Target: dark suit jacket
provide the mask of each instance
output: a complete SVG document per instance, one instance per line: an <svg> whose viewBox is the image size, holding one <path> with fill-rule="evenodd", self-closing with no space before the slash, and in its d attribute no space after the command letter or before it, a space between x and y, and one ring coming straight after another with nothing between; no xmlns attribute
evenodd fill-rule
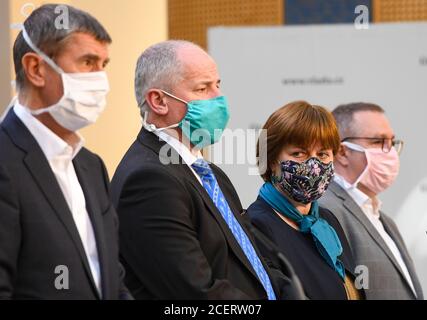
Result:
<svg viewBox="0 0 427 320"><path fill-rule="evenodd" d="M302 233L289 226L278 216L267 202L259 196L258 199L248 208L247 212L254 226L266 235L281 251L287 258L294 268L296 273L300 280L306 295L310 299L346 299L347 295L341 278L323 259L317 249L311 235ZM343 231L337 219L327 210L320 207L319 212L320 217L327 221L336 232L343 248L343 252L339 258L342 262L346 270L346 274L353 280L355 279L354 271L355 267L350 247ZM280 262L275 255L261 244L259 244L260 249L266 260L272 268L281 268ZM362 289L360 293L363 298L364 295Z"/></svg>
<svg viewBox="0 0 427 320"><path fill-rule="evenodd" d="M0 126L0 298L7 299L99 299L100 297L94 283L84 249L70 210L47 160L35 139L15 114L12 109ZM128 292L122 284L123 270L119 263L117 228L117 217L108 195L109 182L103 162L99 157L83 148L73 161L78 178L84 192L88 211L94 230L99 255L102 287L102 299L115 299L128 297ZM55 286L55 279L64 273L55 273L56 266L67 266L69 273L69 290L58 290Z"/></svg>
<svg viewBox="0 0 427 320"><path fill-rule="evenodd" d="M416 298L394 256L381 236L362 210L349 194L334 181L333 181L325 194L320 200L320 204L329 209L338 219L349 241L350 246L352 250L356 265L363 265L369 268L369 287L365 289L367 299L396 300L407 300ZM413 262L397 227L393 220L381 211L381 220L386 231L394 241L401 254L409 273L417 295L417 299L423 299L423 292L417 276Z"/></svg>
<svg viewBox="0 0 427 320"><path fill-rule="evenodd" d="M266 293L250 263L208 194L188 167L173 149L154 134L143 129L121 162L112 180L112 189L113 201L119 213L121 253L126 271L126 284L135 297L141 299L266 299ZM236 191L227 176L215 165L211 165L215 175L233 213L242 224L241 218L242 207ZM179 159L180 164L162 164L170 160L159 152L162 147L170 149L171 158ZM280 291L279 284L276 288L276 295L280 296Z"/></svg>

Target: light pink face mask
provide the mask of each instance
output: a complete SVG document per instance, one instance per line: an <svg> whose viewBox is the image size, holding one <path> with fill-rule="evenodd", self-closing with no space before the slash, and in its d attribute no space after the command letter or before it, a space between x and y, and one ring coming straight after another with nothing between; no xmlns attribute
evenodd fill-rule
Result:
<svg viewBox="0 0 427 320"><path fill-rule="evenodd" d="M377 148L373 149L368 149L356 144L347 142L343 142L343 144L353 150L365 153L367 160L367 166L355 183L356 186L359 182L362 184L375 194L378 194L382 192L392 185L398 175L400 166L399 155L394 147L387 153L383 152L382 150Z"/></svg>

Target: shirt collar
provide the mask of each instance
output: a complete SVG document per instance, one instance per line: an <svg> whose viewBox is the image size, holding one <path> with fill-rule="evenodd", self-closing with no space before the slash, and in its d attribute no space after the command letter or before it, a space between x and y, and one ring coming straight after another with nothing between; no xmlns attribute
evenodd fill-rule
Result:
<svg viewBox="0 0 427 320"><path fill-rule="evenodd" d="M335 182L343 188L346 192L350 194L355 201L359 206L363 206L370 198L364 193L361 191L355 186L351 184L344 178L338 174L335 174L334 179Z"/></svg>
<svg viewBox="0 0 427 320"><path fill-rule="evenodd" d="M376 197L372 199L360 190L355 186L351 184L343 177L336 173L335 172L334 180L337 184L341 186L353 199L361 208L371 207L371 210L378 219L380 214L379 212L383 202Z"/></svg>
<svg viewBox="0 0 427 320"><path fill-rule="evenodd" d="M200 150L195 150L191 151L186 144L180 141L175 137L169 134L164 131L156 131L152 132L154 133L161 139L167 143L175 149L175 150L181 157L186 164L190 166L193 165L196 160L203 158L202 154L201 154Z"/></svg>
<svg viewBox="0 0 427 320"><path fill-rule="evenodd" d="M369 212L372 216L373 217L377 219L380 219L380 211L382 204L381 200L375 197L374 199L369 199L367 200L369 201L365 202L364 207L365 208L367 212Z"/></svg>
<svg viewBox="0 0 427 320"><path fill-rule="evenodd" d="M84 140L82 136L77 133L79 140L77 144L73 147L68 144L32 115L28 108L23 106L16 100L14 107L14 112L27 128L33 136L39 145L48 160L49 161L59 156L68 156L72 161L84 145Z"/></svg>

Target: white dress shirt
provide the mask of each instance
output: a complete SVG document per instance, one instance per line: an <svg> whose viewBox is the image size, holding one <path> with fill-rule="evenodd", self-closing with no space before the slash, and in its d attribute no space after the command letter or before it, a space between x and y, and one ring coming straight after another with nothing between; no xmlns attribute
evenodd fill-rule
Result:
<svg viewBox="0 0 427 320"><path fill-rule="evenodd" d="M415 295L416 297L416 292L411 279L409 272L400 252L394 241L386 231L380 219L380 210L383 203L376 197L372 199L364 193L359 189L345 180L342 176L335 174L334 181L344 189L353 199L362 210L372 224L380 235L392 253L400 267L406 279Z"/></svg>
<svg viewBox="0 0 427 320"><path fill-rule="evenodd" d="M81 149L84 143L83 138L79 136L80 140L78 144L73 148L55 134L32 115L27 108L16 102L14 108L15 113L28 129L35 139L46 157L60 187L70 210L81 239L89 264L94 281L100 294L101 294L101 281L99 260L98 253L93 227L86 208L85 196L76 174L73 163L73 159Z"/></svg>
<svg viewBox="0 0 427 320"><path fill-rule="evenodd" d="M195 171L192 167L195 161L199 159L203 159L203 157L200 150L193 149L193 151L190 150L187 145L178 140L177 138L169 134L164 131L151 131L155 134L162 140L172 147L181 157L185 163L190 169L193 173L201 185L203 184L199 175Z"/></svg>

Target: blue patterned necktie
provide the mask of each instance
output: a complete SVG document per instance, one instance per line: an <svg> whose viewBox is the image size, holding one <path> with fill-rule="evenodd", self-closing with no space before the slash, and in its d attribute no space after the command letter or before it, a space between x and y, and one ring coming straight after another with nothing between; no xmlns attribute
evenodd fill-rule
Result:
<svg viewBox="0 0 427 320"><path fill-rule="evenodd" d="M218 209L241 248L251 264L264 288L268 296L268 300L277 300L271 284L269 277L260 260L250 240L231 210L208 163L204 159L199 159L191 166L200 177L204 187Z"/></svg>

